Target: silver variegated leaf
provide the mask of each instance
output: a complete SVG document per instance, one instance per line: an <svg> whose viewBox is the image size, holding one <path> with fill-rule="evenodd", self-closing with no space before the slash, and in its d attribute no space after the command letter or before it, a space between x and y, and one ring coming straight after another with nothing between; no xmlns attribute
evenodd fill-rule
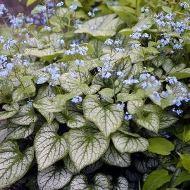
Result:
<svg viewBox="0 0 190 190"><path fill-rule="evenodd" d="M148 139L146 139L142 137L129 136L120 132L117 132L112 135L112 140L115 147L119 152L124 153L126 152L130 153L137 152L142 152L147 150L149 144L147 140Z"/></svg>
<svg viewBox="0 0 190 190"><path fill-rule="evenodd" d="M71 128L79 128L85 126L86 122L85 118L80 114L73 112L69 112L70 116L69 120L67 122L67 126Z"/></svg>
<svg viewBox="0 0 190 190"><path fill-rule="evenodd" d="M86 177L83 175L77 175L79 176L75 176L72 181L71 181L69 190L90 190L90 188L88 186Z"/></svg>
<svg viewBox="0 0 190 190"><path fill-rule="evenodd" d="M114 190L128 190L129 188L129 184L126 178L124 177L118 177L117 182L117 184L114 188Z"/></svg>
<svg viewBox="0 0 190 190"><path fill-rule="evenodd" d="M65 168L71 172L71 173L76 174L78 173L78 171L73 162L70 158L69 156L66 157L62 160L64 160Z"/></svg>
<svg viewBox="0 0 190 190"><path fill-rule="evenodd" d="M21 107L18 113L19 114L17 114L13 117L12 117L10 121L15 124L20 125L30 125L31 123L35 123L37 121L37 117L35 113L34 112L33 108L28 105L25 105Z"/></svg>
<svg viewBox="0 0 190 190"><path fill-rule="evenodd" d="M140 111L141 107L144 105L144 101L142 100L130 100L132 101L128 101L127 105L127 109L130 114L134 114Z"/></svg>
<svg viewBox="0 0 190 190"><path fill-rule="evenodd" d="M13 92L12 97L13 101L16 102L17 102L26 98L33 97L35 94L36 89L34 84L32 80L32 76L24 76L20 78L20 83L21 83L19 87Z"/></svg>
<svg viewBox="0 0 190 190"><path fill-rule="evenodd" d="M20 179L25 175L29 168L33 160L34 154L33 146L25 150L24 153L21 153L17 144L15 143L17 142L8 141L1 144L0 149L0 189L2 189L9 186Z"/></svg>
<svg viewBox="0 0 190 190"><path fill-rule="evenodd" d="M160 122L158 114L152 113L150 113L146 116L142 116L138 118L134 121L136 121L136 123L145 128L156 133L158 132L160 124Z"/></svg>
<svg viewBox="0 0 190 190"><path fill-rule="evenodd" d="M89 120L95 123L95 124L106 137L107 137L112 133L116 131L121 125L123 120L123 109L117 105L115 104L110 105L106 106L101 105L101 104L97 96L95 95L89 95L88 97L87 95L83 102L83 109L85 117Z"/></svg>
<svg viewBox="0 0 190 190"><path fill-rule="evenodd" d="M111 36L115 35L117 28L121 23L121 21L118 17L117 19L115 14L110 14L108 15L102 16L95 18L92 19L88 21L81 25L81 26L77 31L76 29L75 33L87 33L93 36Z"/></svg>
<svg viewBox="0 0 190 190"><path fill-rule="evenodd" d="M108 149L104 155L103 158L103 160L107 163L111 165L122 167L128 167L130 164L131 163L130 156L128 153L121 153L117 151L113 145L110 145Z"/></svg>
<svg viewBox="0 0 190 190"><path fill-rule="evenodd" d="M17 125L11 124L7 126L7 139L18 139L25 138L32 134L32 133L34 129L35 124L34 123L29 126L27 126Z"/></svg>
<svg viewBox="0 0 190 190"><path fill-rule="evenodd" d="M42 190L56 190L62 188L67 185L70 181L72 177L72 173L69 171L63 168L58 168L54 166L51 166L43 170L38 173L38 179L37 177L39 189Z"/></svg>
<svg viewBox="0 0 190 190"><path fill-rule="evenodd" d="M94 190L111 190L112 188L112 186L109 178L106 176L102 174L97 174L94 178Z"/></svg>
<svg viewBox="0 0 190 190"><path fill-rule="evenodd" d="M8 106L10 105L5 105L1 108L5 109L5 111L1 111L0 114L0 120L8 119L9 118L13 116L17 113L19 109L19 105L18 104L14 104L12 105Z"/></svg>
<svg viewBox="0 0 190 190"><path fill-rule="evenodd" d="M91 164L98 160L105 152L107 149L109 145L109 139L106 138L102 133L97 130L90 127L89 128L85 127L86 128L74 129L70 130L68 138L69 144L69 154L71 159L74 163L77 169L80 170L86 166Z"/></svg>
<svg viewBox="0 0 190 190"><path fill-rule="evenodd" d="M175 123L177 122L178 118L173 116L173 115L165 113L161 114L160 114L159 118L160 116L160 129L163 129L169 127Z"/></svg>
<svg viewBox="0 0 190 190"><path fill-rule="evenodd" d="M54 123L52 124L45 124L38 132L35 138L35 143L34 143L36 154L37 161L38 165L38 168L40 171L50 166L57 161L61 159L68 154L68 146L64 136L59 136L57 133L58 128L58 124Z"/></svg>

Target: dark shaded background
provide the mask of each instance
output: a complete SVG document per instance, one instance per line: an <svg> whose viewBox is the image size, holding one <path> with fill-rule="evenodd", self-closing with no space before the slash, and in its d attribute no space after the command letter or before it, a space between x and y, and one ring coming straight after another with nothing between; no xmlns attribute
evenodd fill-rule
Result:
<svg viewBox="0 0 190 190"><path fill-rule="evenodd" d="M0 5L1 3L5 4L5 5L9 10L11 14L16 15L19 13L22 13L29 14L33 6L27 7L26 5L26 1L28 0L19 0L21 1L17 0L0 0Z"/></svg>

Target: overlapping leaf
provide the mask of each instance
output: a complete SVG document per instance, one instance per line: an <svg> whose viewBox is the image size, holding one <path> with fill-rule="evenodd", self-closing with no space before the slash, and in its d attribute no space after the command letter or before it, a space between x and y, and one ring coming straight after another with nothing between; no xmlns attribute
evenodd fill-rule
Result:
<svg viewBox="0 0 190 190"><path fill-rule="evenodd" d="M61 159L68 154L68 146L64 136L59 136L57 133L58 128L58 124L54 123L52 124L46 124L40 129L35 138L35 145L34 143L35 148L36 156L38 164L38 168L40 171L50 166L57 161Z"/></svg>

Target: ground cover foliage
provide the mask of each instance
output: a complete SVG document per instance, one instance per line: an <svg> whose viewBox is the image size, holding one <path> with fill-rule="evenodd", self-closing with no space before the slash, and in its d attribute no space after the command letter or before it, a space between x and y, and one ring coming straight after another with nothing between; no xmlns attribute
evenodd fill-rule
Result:
<svg viewBox="0 0 190 190"><path fill-rule="evenodd" d="M132 0L119 0L115 1L103 0L66 0L64 1L38 1L38 5L34 8L30 16L19 15L15 16L10 15L6 7L0 3L0 13L1 19L4 23L0 29L0 144L0 189L81 190L87 189L102 190L141 190L166 190L188 189L190 185L190 154L189 143L190 139L189 110L190 93L189 89L190 67L190 1ZM28 7L37 1L28 0Z"/></svg>

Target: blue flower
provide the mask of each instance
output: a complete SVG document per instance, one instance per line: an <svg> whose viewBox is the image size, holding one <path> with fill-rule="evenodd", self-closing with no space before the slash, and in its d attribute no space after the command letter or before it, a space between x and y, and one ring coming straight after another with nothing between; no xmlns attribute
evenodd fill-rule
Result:
<svg viewBox="0 0 190 190"><path fill-rule="evenodd" d="M71 100L72 102L78 104L76 103L81 103L82 101L83 100L81 96L76 96Z"/></svg>
<svg viewBox="0 0 190 190"><path fill-rule="evenodd" d="M132 115L127 112L125 112L125 114L124 119L128 121L132 119L134 117Z"/></svg>
<svg viewBox="0 0 190 190"><path fill-rule="evenodd" d="M128 79L123 81L124 84L127 85L131 85L139 83L139 80L131 78Z"/></svg>
<svg viewBox="0 0 190 190"><path fill-rule="evenodd" d="M180 2L180 4L179 4L182 8L187 9L190 7L190 5L186 2Z"/></svg>
<svg viewBox="0 0 190 190"><path fill-rule="evenodd" d="M4 4L0 4L0 16L3 16L6 12L7 14L7 9Z"/></svg>
<svg viewBox="0 0 190 190"><path fill-rule="evenodd" d="M103 72L102 74L102 78L106 78L107 79L111 77L111 73L109 72Z"/></svg>
<svg viewBox="0 0 190 190"><path fill-rule="evenodd" d="M3 49L6 50L10 50L10 48L16 44L16 41L12 39L8 39L6 43L3 45Z"/></svg>
<svg viewBox="0 0 190 190"><path fill-rule="evenodd" d="M85 62L82 60L77 60L79 59L75 60L75 64L78 66L84 66Z"/></svg>
<svg viewBox="0 0 190 190"><path fill-rule="evenodd" d="M4 37L2 36L0 36L0 42L1 44L4 43Z"/></svg>
<svg viewBox="0 0 190 190"><path fill-rule="evenodd" d="M183 112L183 110L174 108L171 110L177 114L177 115L181 115Z"/></svg>
<svg viewBox="0 0 190 190"><path fill-rule="evenodd" d="M70 5L69 9L72 11L75 11L78 7L78 5L76 3L72 3L74 4Z"/></svg>
<svg viewBox="0 0 190 190"><path fill-rule="evenodd" d="M56 4L57 7L62 7L64 4L64 2L62 1Z"/></svg>
<svg viewBox="0 0 190 190"><path fill-rule="evenodd" d="M172 85L177 83L178 82L176 77L167 77L166 80L168 83Z"/></svg>
<svg viewBox="0 0 190 190"><path fill-rule="evenodd" d="M17 17L13 16L9 19L11 20L9 21L11 25L11 27L16 28L21 28L23 26L24 22L24 17Z"/></svg>
<svg viewBox="0 0 190 190"><path fill-rule="evenodd" d="M135 32L133 33L129 36L133 39L137 40L141 38L142 34L139 32Z"/></svg>

